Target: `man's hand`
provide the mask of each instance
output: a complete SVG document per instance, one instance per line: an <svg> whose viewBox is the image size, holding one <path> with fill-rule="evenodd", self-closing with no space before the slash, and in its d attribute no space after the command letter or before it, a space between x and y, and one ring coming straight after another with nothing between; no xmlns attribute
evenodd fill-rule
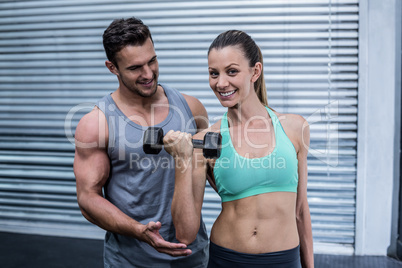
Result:
<svg viewBox="0 0 402 268"><path fill-rule="evenodd" d="M145 239L143 240L154 248L159 252L163 253L168 254L175 257L182 256L187 256L192 253L191 249L187 249L187 245L180 243L172 243L164 240L162 236L160 235L159 231L161 227L161 223L159 221L155 223L156 222L150 221L145 227L143 234Z"/></svg>

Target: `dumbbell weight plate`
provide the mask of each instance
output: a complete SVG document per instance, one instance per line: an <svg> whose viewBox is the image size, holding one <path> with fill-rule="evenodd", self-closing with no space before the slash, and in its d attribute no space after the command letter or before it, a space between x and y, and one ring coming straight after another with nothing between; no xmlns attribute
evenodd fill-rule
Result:
<svg viewBox="0 0 402 268"><path fill-rule="evenodd" d="M150 127L145 131L143 139L143 151L147 154L160 154L158 153L162 150L163 142L163 135L164 137L163 129L158 127Z"/></svg>

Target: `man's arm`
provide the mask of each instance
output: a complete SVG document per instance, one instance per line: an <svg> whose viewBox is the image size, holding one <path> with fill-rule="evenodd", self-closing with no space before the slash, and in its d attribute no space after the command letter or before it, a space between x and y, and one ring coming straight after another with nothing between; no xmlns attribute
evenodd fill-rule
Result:
<svg viewBox="0 0 402 268"><path fill-rule="evenodd" d="M96 108L81 119L77 127L75 135L76 143L76 148L74 162L74 171L76 179L77 195L77 200L83 216L89 221L106 230L111 232L133 237L149 244L154 247L157 251L174 256L185 256L190 254L191 250L183 250L187 245L167 242L160 235L161 222L151 222L146 225L141 224L125 214L119 209L103 197L102 190L109 176L110 168L110 161L106 151L108 139L108 129L106 119L104 115L99 109Z"/></svg>

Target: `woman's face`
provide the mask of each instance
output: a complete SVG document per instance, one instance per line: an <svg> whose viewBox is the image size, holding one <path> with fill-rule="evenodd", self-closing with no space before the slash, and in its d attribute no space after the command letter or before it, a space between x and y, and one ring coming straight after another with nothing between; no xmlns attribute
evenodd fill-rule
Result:
<svg viewBox="0 0 402 268"><path fill-rule="evenodd" d="M246 99L250 93L254 93L254 83L259 76L255 77L255 67L249 67L249 63L248 59L244 57L243 53L239 47L233 46L229 46L218 49L212 49L208 55L209 75L209 83L211 88L221 103L222 106L227 107L233 107Z"/></svg>

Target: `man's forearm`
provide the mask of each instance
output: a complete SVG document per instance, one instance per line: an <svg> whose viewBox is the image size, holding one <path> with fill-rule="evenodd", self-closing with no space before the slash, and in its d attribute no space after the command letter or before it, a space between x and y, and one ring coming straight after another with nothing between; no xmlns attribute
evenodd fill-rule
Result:
<svg viewBox="0 0 402 268"><path fill-rule="evenodd" d="M114 205L107 200L103 197L96 194L89 194L84 197L79 199L79 203L81 211L83 215L87 220L105 230L115 233L133 237L140 240L143 240L142 235L142 230L144 229L144 225L136 221L125 214Z"/></svg>

